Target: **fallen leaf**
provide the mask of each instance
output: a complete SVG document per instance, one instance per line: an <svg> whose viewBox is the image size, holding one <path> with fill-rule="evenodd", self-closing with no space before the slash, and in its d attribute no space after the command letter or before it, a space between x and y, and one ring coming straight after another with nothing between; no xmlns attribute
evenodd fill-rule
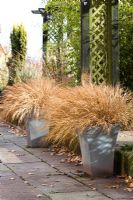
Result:
<svg viewBox="0 0 133 200"><path fill-rule="evenodd" d="M13 177L11 177L10 180L15 180L15 178Z"/></svg>
<svg viewBox="0 0 133 200"><path fill-rule="evenodd" d="M128 187L133 188L133 182L128 185L130 186Z"/></svg>
<svg viewBox="0 0 133 200"><path fill-rule="evenodd" d="M25 156L25 154L16 154L16 156Z"/></svg>
<svg viewBox="0 0 133 200"><path fill-rule="evenodd" d="M30 175L34 175L34 173L29 172L28 174Z"/></svg>
<svg viewBox="0 0 133 200"><path fill-rule="evenodd" d="M11 150L12 153L17 152L15 150Z"/></svg>
<svg viewBox="0 0 133 200"><path fill-rule="evenodd" d="M88 184L88 186L92 186L92 184Z"/></svg>
<svg viewBox="0 0 133 200"><path fill-rule="evenodd" d="M118 176L115 178L121 179L125 179L125 176L123 175L124 176L120 175L122 176Z"/></svg>
<svg viewBox="0 0 133 200"><path fill-rule="evenodd" d="M38 194L37 197L38 198L40 198L44 196L42 194Z"/></svg>
<svg viewBox="0 0 133 200"><path fill-rule="evenodd" d="M119 188L119 185L112 185L112 188L117 189Z"/></svg>
<svg viewBox="0 0 133 200"><path fill-rule="evenodd" d="M90 189L94 191L97 189L93 187Z"/></svg>
<svg viewBox="0 0 133 200"><path fill-rule="evenodd" d="M133 190L131 188L127 188L127 190L128 192L132 192Z"/></svg>
<svg viewBox="0 0 133 200"><path fill-rule="evenodd" d="M54 156L56 154L52 152L52 153L49 154L52 156Z"/></svg>
<svg viewBox="0 0 133 200"><path fill-rule="evenodd" d="M24 181L25 184L28 184L28 181Z"/></svg>
<svg viewBox="0 0 133 200"><path fill-rule="evenodd" d="M65 163L65 161L66 160L62 159L61 158L60 163Z"/></svg>
<svg viewBox="0 0 133 200"><path fill-rule="evenodd" d="M47 186L47 184L40 184L43 186Z"/></svg>
<svg viewBox="0 0 133 200"><path fill-rule="evenodd" d="M54 187L55 186L51 184L50 187Z"/></svg>

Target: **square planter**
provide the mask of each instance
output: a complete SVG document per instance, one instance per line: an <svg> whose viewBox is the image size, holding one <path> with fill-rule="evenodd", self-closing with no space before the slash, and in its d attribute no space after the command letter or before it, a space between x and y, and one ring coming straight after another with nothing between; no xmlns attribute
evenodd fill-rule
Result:
<svg viewBox="0 0 133 200"><path fill-rule="evenodd" d="M112 125L109 131L109 132L99 127L94 127L86 128L82 134L79 134L80 148L81 148L82 160L85 172L92 176L96 177L99 176L103 177L104 176L111 176L113 175L114 163L114 153L116 141L119 129L120 129L120 126L118 125Z"/></svg>
<svg viewBox="0 0 133 200"><path fill-rule="evenodd" d="M47 121L43 119L33 118L29 118L26 123L27 137L27 146L29 147L33 147L31 148L36 147L34 148L41 147L47 147L48 145L44 138L48 135L49 131L48 125Z"/></svg>

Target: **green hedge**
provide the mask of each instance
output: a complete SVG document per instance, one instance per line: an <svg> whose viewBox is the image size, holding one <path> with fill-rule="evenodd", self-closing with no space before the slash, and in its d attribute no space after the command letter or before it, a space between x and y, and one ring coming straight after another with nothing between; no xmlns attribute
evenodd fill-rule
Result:
<svg viewBox="0 0 133 200"><path fill-rule="evenodd" d="M121 84L125 87L129 88L129 89L133 90L133 5L131 2L131 0L122 0L121 2L120 0L119 11L119 25L120 43L120 78Z"/></svg>

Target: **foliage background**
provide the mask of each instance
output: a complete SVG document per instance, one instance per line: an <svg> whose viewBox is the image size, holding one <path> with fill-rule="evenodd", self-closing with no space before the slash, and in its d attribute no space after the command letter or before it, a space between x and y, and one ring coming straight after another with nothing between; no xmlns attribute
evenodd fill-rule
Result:
<svg viewBox="0 0 133 200"><path fill-rule="evenodd" d="M48 31L48 65L51 61L55 62L51 64L54 64L58 74L60 76L68 75L74 78L74 82L76 83L79 77L80 67L80 1L78 0L72 1L74 0L59 0L61 1L55 0L47 0L49 1L45 1L46 4L45 8L47 12L51 14L52 18L52 20L48 20L48 24L45 24L45 30L47 27ZM49 55L52 54L52 57ZM54 55L54 60L53 58Z"/></svg>
<svg viewBox="0 0 133 200"><path fill-rule="evenodd" d="M63 69L60 70L66 74L70 74L74 77L76 82L78 82L80 73L80 0L52 0L45 0L45 7L48 12L53 16L53 19L48 22L53 29L49 29L49 25L47 25L49 36L55 37L57 41L60 41L60 45L63 49L60 49L61 65L58 66ZM120 81L123 86L132 90L133 90L133 9L132 0L119 0L119 30L120 52ZM57 42L57 46L49 42L48 51L48 55L49 59L48 62L50 66L52 61L52 65L56 63L57 57L55 56L53 60L49 54L49 49L53 57L57 49L58 42ZM63 39L61 39L62 35L57 33L57 25L62 27L62 33L68 36ZM63 23L64 18L66 21L66 23Z"/></svg>
<svg viewBox="0 0 133 200"><path fill-rule="evenodd" d="M129 89L133 90L133 4L132 0L122 0L121 2L120 0L119 19L119 24L120 42L120 80L122 84L124 87L128 87Z"/></svg>
<svg viewBox="0 0 133 200"><path fill-rule="evenodd" d="M24 26L21 24L22 25L18 25L14 26L12 31L10 35L11 43L11 56L8 61L7 65L9 70L9 79L8 84L11 85L15 82L15 79L18 79L18 75L20 71L21 71L25 64L27 49L27 33Z"/></svg>

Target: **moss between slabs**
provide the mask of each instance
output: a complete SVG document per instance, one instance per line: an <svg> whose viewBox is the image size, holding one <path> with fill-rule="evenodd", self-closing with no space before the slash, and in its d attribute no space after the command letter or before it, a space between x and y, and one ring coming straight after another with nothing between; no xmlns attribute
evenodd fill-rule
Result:
<svg viewBox="0 0 133 200"><path fill-rule="evenodd" d="M127 175L133 177L133 144L129 144L131 145L127 145L120 147L121 148L115 151L114 167L114 171L116 175Z"/></svg>

